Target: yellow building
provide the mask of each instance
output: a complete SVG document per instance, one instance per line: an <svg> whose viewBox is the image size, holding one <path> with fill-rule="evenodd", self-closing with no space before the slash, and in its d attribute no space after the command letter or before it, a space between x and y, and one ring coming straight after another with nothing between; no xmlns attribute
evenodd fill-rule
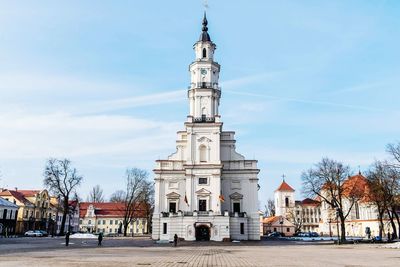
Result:
<svg viewBox="0 0 400 267"><path fill-rule="evenodd" d="M50 202L50 198L49 194L47 190L17 190L19 189L12 190L4 189L0 192L0 196L9 201L15 204L19 207L17 220L16 231L17 234L22 234L29 230L44 230L50 233L54 232L54 227L55 223L54 218L56 214L56 211Z"/></svg>

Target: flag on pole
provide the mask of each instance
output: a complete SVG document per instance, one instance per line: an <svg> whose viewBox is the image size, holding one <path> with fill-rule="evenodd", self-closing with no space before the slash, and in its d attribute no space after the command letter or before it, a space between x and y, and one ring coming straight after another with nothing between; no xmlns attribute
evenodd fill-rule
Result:
<svg viewBox="0 0 400 267"><path fill-rule="evenodd" d="M186 191L185 193L184 202L189 206L186 194Z"/></svg>

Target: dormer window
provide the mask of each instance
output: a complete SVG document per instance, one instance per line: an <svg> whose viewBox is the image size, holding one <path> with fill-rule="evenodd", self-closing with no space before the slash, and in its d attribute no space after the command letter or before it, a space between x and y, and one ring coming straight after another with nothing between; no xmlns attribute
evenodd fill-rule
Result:
<svg viewBox="0 0 400 267"><path fill-rule="evenodd" d="M202 55L203 58L206 58L207 56L207 52L206 48L203 48Z"/></svg>

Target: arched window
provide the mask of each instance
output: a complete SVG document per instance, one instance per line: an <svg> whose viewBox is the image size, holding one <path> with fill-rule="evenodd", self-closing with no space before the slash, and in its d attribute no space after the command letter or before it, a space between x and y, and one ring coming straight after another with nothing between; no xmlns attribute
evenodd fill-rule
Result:
<svg viewBox="0 0 400 267"><path fill-rule="evenodd" d="M203 48L202 57L205 58L207 57L207 52L206 48Z"/></svg>
<svg viewBox="0 0 400 267"><path fill-rule="evenodd" d="M285 197L285 207L289 207L289 197Z"/></svg>
<svg viewBox="0 0 400 267"><path fill-rule="evenodd" d="M200 162L206 162L207 160L207 147L205 145L201 145L199 149L200 157Z"/></svg>

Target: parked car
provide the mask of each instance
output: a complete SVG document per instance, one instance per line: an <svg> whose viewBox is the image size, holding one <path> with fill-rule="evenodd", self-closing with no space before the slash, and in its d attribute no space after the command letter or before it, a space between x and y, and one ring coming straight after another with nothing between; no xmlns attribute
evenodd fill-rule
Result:
<svg viewBox="0 0 400 267"><path fill-rule="evenodd" d="M35 230L35 232L39 232L43 235L41 236L47 237L48 235L48 234L46 231L42 230Z"/></svg>
<svg viewBox="0 0 400 267"><path fill-rule="evenodd" d="M272 232L268 234L267 237L281 237L282 235L282 233L278 232Z"/></svg>
<svg viewBox="0 0 400 267"><path fill-rule="evenodd" d="M43 233L39 232L41 231L35 230L36 231L31 230L24 233L26 234L23 235L27 236L32 237L42 237L43 235Z"/></svg>

